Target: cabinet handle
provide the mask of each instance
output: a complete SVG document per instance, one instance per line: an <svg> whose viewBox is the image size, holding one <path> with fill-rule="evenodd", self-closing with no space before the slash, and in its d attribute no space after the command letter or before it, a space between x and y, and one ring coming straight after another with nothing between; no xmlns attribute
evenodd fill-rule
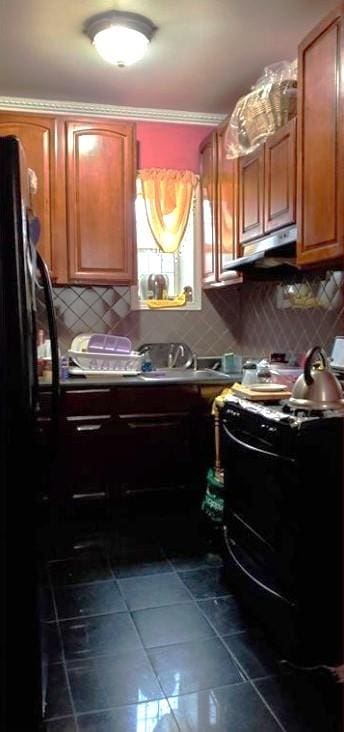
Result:
<svg viewBox="0 0 344 732"><path fill-rule="evenodd" d="M77 389L70 390L66 389L65 394L72 394L70 395L81 394L86 395L98 393L105 394L110 393L112 389L108 388L101 388L97 389L83 389L75 390Z"/></svg>
<svg viewBox="0 0 344 732"><path fill-rule="evenodd" d="M98 492L80 493L76 493L72 495L73 500L88 498L89 499L95 499L107 497L107 495L105 491L100 491Z"/></svg>
<svg viewBox="0 0 344 732"><path fill-rule="evenodd" d="M83 425L77 425L77 430L78 432L87 431L96 431L100 429L102 425L100 424L85 424Z"/></svg>
<svg viewBox="0 0 344 732"><path fill-rule="evenodd" d="M158 427L168 427L177 426L178 423L175 421L158 421L154 422L128 422L128 426L132 429L150 428L154 428L155 429Z"/></svg>
<svg viewBox="0 0 344 732"><path fill-rule="evenodd" d="M262 456L275 459L281 462L285 462L294 463L296 459L279 454L256 447L248 442L244 442L237 437L229 430L224 420L223 427L226 438L238 445L241 449L252 452L258 455L262 455Z"/></svg>
<svg viewBox="0 0 344 732"><path fill-rule="evenodd" d="M67 418L67 422L84 421L91 420L89 419L100 420L104 420L111 419L111 415L110 414L100 415L91 415L87 414L89 415L82 415L68 416Z"/></svg>
<svg viewBox="0 0 344 732"><path fill-rule="evenodd" d="M156 419L157 421L161 418L170 418L175 419L187 417L189 416L189 412L159 412L149 413L146 412L142 413L136 413L118 414L119 419L121 420L138 419L136 420L147 419Z"/></svg>

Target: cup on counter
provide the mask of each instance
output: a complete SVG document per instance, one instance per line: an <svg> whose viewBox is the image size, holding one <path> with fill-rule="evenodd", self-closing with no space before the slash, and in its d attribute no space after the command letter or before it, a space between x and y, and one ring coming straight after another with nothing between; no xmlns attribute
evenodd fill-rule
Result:
<svg viewBox="0 0 344 732"><path fill-rule="evenodd" d="M226 353L222 355L221 362L221 368L222 372L227 373L236 373L241 371L242 365L242 357L237 355L231 352L230 353Z"/></svg>
<svg viewBox="0 0 344 732"><path fill-rule="evenodd" d="M257 365L255 361L249 359L243 364L242 371L242 376L241 383L246 386L257 382Z"/></svg>

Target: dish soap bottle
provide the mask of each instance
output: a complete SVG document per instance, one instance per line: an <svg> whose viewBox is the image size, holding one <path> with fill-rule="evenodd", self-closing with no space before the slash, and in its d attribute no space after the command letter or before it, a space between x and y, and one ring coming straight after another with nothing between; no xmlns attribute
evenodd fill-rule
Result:
<svg viewBox="0 0 344 732"><path fill-rule="evenodd" d="M151 372L153 369L153 367L150 356L149 349L147 349L144 354L144 357L142 365L142 372Z"/></svg>

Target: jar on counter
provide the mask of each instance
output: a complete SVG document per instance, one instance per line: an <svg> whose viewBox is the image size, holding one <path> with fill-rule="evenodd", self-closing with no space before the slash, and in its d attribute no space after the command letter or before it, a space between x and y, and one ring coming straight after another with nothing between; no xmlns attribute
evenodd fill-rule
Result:
<svg viewBox="0 0 344 732"><path fill-rule="evenodd" d="M257 382L257 364L251 360L247 360L242 367L242 379L241 383L244 385L249 385Z"/></svg>
<svg viewBox="0 0 344 732"><path fill-rule="evenodd" d="M52 362L51 358L44 357L43 362L43 371L42 375L43 379L47 381L47 382L51 382L52 378Z"/></svg>
<svg viewBox="0 0 344 732"><path fill-rule="evenodd" d="M159 300L166 299L167 295L168 287L168 279L167 275L159 274L149 274L147 284L148 290L147 294L149 299L154 299Z"/></svg>
<svg viewBox="0 0 344 732"><path fill-rule="evenodd" d="M262 359L257 365L257 383L270 383L271 381L271 366L268 360L266 359Z"/></svg>

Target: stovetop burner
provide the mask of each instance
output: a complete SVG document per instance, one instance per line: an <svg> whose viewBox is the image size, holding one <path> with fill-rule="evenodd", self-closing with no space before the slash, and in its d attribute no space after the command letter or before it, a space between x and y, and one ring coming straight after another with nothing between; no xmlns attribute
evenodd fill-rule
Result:
<svg viewBox="0 0 344 732"><path fill-rule="evenodd" d="M310 409L306 409L303 407L299 407L292 405L287 401L280 404L283 413L291 415L297 417L317 417L322 418L326 417L331 416L334 410L323 410L314 408Z"/></svg>

